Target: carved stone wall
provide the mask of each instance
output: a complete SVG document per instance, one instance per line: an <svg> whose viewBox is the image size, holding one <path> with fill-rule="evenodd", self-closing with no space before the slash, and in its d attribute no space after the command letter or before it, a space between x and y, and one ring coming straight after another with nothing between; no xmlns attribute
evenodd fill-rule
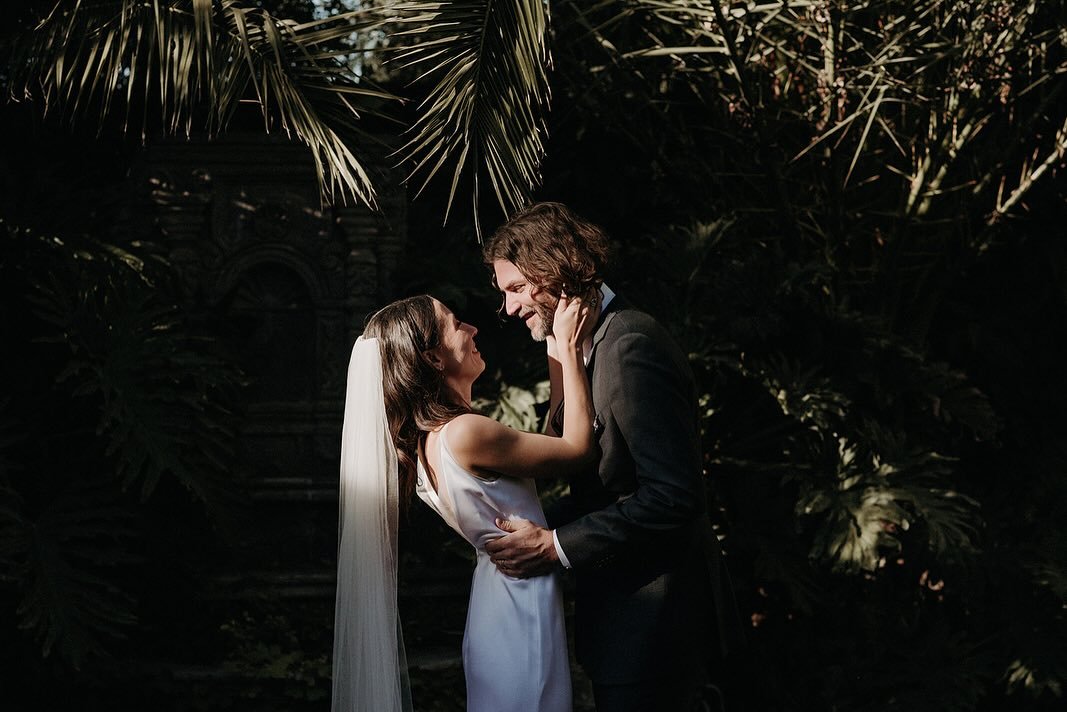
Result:
<svg viewBox="0 0 1067 712"><path fill-rule="evenodd" d="M332 593L332 581L322 581L323 571L332 566L336 542L336 488L346 370L352 342L361 331L366 316L392 297L393 274L406 237L406 194L386 157L369 161L379 193L379 211L358 207L322 208L310 153L301 145L262 135L230 135L220 140L162 142L146 148L140 180L146 207L180 276L186 304L230 349L250 377L247 414L241 429L240 476L251 492L262 527L250 532L242 554L250 566L233 576L292 579L294 570L307 573L296 588L305 592L312 578Z"/></svg>

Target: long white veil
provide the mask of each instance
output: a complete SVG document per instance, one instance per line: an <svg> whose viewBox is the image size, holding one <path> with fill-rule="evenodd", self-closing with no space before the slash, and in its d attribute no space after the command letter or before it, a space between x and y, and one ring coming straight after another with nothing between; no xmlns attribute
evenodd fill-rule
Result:
<svg viewBox="0 0 1067 712"><path fill-rule="evenodd" d="M342 438L339 496L339 535L333 659L332 712L410 712L412 708L405 655L397 605L398 460L390 435L384 406L381 358L378 340L359 338L353 347L348 374Z"/></svg>

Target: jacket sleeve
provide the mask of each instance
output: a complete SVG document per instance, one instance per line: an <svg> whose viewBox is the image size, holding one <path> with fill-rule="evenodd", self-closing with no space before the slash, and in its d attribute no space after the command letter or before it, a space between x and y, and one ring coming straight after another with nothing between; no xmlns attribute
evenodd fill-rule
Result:
<svg viewBox="0 0 1067 712"><path fill-rule="evenodd" d="M561 546L574 569L609 567L619 559L669 554L677 534L705 512L705 503L694 389L691 373L682 353L666 336L644 331L630 331L603 345L597 355L596 369L608 369L598 399L598 411L610 409L609 426L616 429L612 448L628 448L630 458L612 458L609 462L633 462L634 492L555 530ZM603 479L610 481L616 473L601 473Z"/></svg>

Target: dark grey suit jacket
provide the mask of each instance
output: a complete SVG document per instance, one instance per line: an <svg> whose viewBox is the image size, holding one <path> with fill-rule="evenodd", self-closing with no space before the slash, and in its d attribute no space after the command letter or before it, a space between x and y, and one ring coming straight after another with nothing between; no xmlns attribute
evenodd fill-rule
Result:
<svg viewBox="0 0 1067 712"><path fill-rule="evenodd" d="M574 571L576 587L576 655L591 679L598 684L631 683L668 674L686 657L703 651L712 659L740 640L741 627L719 546L706 513L695 382L684 353L658 322L615 297L602 315L594 335L589 365L596 432L601 452L596 471L571 479L571 504L579 518L556 527L557 538Z"/></svg>

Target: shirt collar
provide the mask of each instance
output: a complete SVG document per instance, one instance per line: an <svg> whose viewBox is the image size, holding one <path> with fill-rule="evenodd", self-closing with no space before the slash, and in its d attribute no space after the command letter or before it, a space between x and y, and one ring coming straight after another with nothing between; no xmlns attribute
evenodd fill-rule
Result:
<svg viewBox="0 0 1067 712"><path fill-rule="evenodd" d="M608 305L615 296L614 291L603 282L600 287L601 298L600 303L598 317L607 309ZM588 365L590 359L592 348L592 333L582 342L583 361L585 365Z"/></svg>

